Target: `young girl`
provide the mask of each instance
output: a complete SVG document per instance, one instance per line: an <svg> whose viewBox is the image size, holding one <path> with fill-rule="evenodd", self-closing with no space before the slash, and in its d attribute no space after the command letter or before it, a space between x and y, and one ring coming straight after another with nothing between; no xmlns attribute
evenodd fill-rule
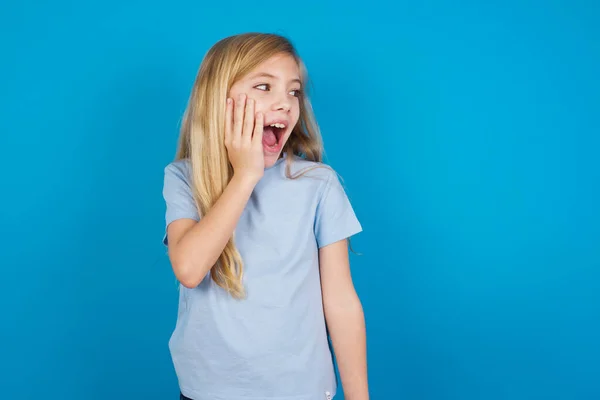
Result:
<svg viewBox="0 0 600 400"><path fill-rule="evenodd" d="M336 392L336 378L328 340L330 336L347 400L368 400L364 320L362 308L353 286L349 266L347 239L362 230L335 172L323 163L320 135L309 101L303 90L307 81L306 69L291 43L281 36L270 34L242 34L223 39L210 49L202 63L184 116L176 159L165 168L163 195L166 203L166 231L164 239L175 276L181 284L178 317L169 345L183 400L323 400L333 398Z"/></svg>

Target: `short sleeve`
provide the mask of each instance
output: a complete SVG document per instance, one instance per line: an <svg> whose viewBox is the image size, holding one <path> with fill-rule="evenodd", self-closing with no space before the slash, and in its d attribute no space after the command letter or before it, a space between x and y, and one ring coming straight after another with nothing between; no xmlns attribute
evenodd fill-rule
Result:
<svg viewBox="0 0 600 400"><path fill-rule="evenodd" d="M362 231L362 227L355 213L347 195L338 178L335 172L332 171L326 183L317 207L314 227L318 248L321 248L327 245L352 236Z"/></svg>
<svg viewBox="0 0 600 400"><path fill-rule="evenodd" d="M189 167L181 161L177 161L166 166L164 170L164 175L163 196L166 208L165 213L165 230L163 240L163 245L168 245L168 241L166 229L170 223L178 219L187 218L199 221L199 215L194 201L189 178Z"/></svg>

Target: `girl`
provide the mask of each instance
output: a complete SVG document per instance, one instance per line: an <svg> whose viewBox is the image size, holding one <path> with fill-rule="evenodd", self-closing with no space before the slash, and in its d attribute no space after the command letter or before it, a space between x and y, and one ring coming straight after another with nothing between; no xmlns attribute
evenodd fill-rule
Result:
<svg viewBox="0 0 600 400"><path fill-rule="evenodd" d="M210 49L203 60L184 115L176 159L165 168L163 195L166 203L166 231L163 240L175 275L181 285L177 322L169 346L183 399L206 400L320 400L333 398L336 392L336 379L328 340L330 336L347 400L368 400L364 320L362 308L353 286L349 268L347 238L361 231L361 226L334 171L322 162L322 144L310 103L303 91L307 78L305 67L291 43L279 35L254 33L233 36L222 40Z"/></svg>

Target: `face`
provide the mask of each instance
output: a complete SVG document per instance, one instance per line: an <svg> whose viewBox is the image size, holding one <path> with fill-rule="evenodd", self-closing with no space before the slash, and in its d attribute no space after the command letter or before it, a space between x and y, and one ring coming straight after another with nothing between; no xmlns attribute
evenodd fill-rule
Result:
<svg viewBox="0 0 600 400"><path fill-rule="evenodd" d="M301 89L300 72L297 64L293 57L287 54L280 54L272 57L264 62L232 86L228 96L236 100L240 94L246 94L248 98L255 99L255 111L263 113L265 125L263 132L263 147L265 168L272 166L280 156L282 150L299 118L300 110L299 98Z"/></svg>

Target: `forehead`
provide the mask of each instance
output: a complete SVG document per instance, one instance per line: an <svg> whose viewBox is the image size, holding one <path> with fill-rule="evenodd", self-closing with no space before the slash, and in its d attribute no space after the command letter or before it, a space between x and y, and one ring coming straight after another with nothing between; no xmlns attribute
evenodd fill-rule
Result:
<svg viewBox="0 0 600 400"><path fill-rule="evenodd" d="M295 78L300 79L300 70L295 58L288 54L276 54L263 62L250 72L247 77L251 78L254 75L262 73L273 75L277 78L286 80Z"/></svg>

